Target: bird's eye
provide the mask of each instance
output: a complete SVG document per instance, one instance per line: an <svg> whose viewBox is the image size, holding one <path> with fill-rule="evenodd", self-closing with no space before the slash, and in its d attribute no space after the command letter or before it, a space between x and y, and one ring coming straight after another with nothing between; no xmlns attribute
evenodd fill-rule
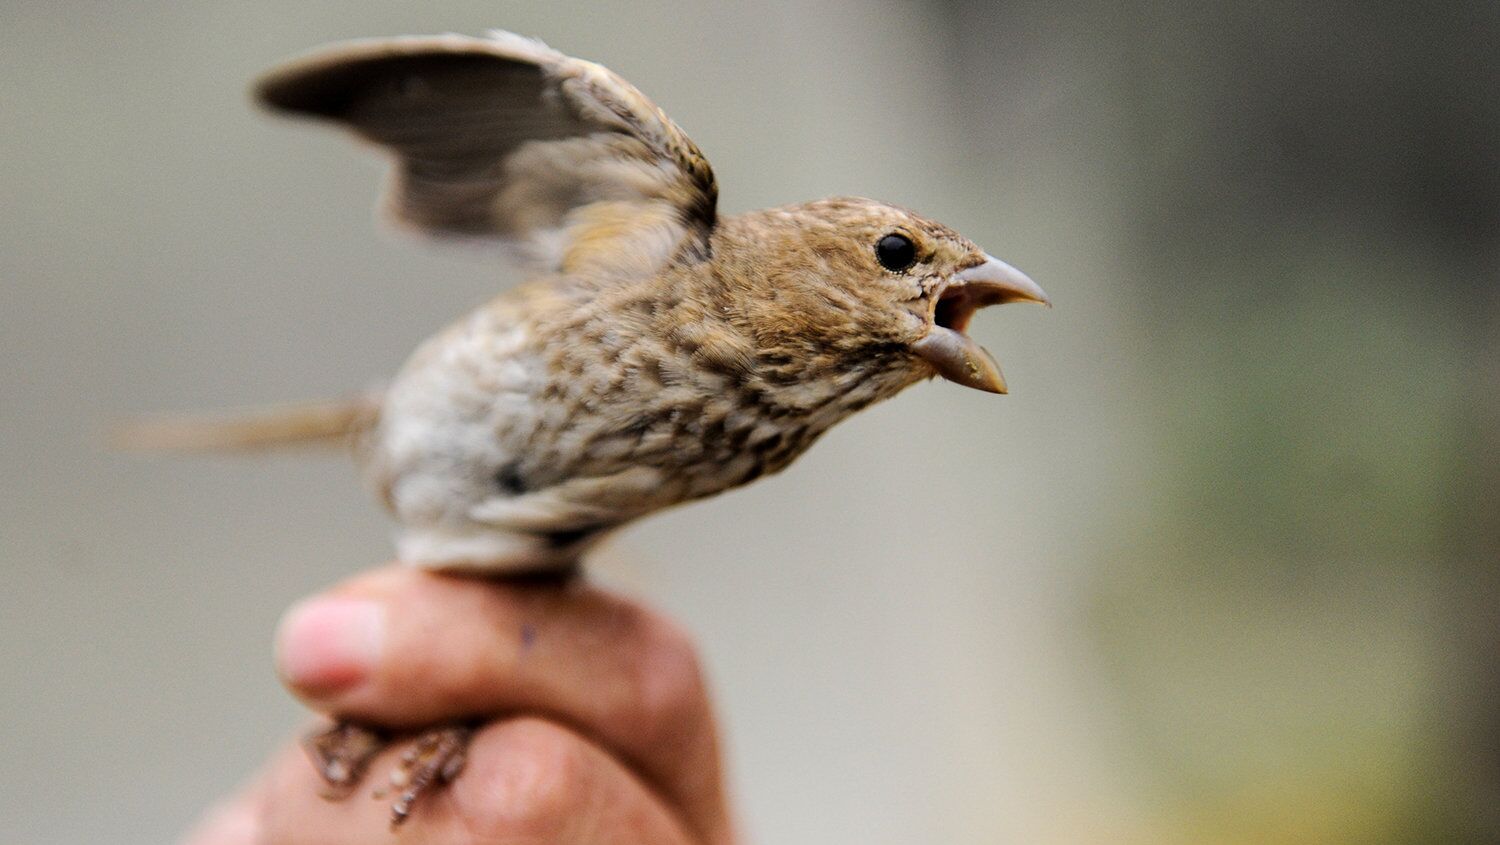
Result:
<svg viewBox="0 0 1500 845"><path fill-rule="evenodd" d="M916 262L916 247L909 238L899 234L888 234L880 239L876 246L877 259L883 267L890 271L897 272L907 269Z"/></svg>

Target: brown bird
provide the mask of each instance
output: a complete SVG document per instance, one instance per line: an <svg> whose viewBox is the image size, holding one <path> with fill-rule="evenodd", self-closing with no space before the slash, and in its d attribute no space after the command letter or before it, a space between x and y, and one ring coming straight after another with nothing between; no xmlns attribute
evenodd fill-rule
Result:
<svg viewBox="0 0 1500 845"><path fill-rule="evenodd" d="M507 32L480 38L453 35L356 41L328 47L275 69L258 83L258 98L275 110L336 122L391 154L396 167L385 202L394 220L427 234L503 241L525 266L531 278L422 344L382 396L314 406L230 423L154 430L155 441L204 448L352 438L368 478L399 524L398 557L413 565L498 573L571 570L584 552L615 528L653 511L735 487L786 467L828 428L854 412L933 375L985 391L1007 392L1000 369L964 331L976 309L997 303L1049 301L1037 284L947 227L899 207L858 197L828 199L720 217L714 173L696 145L653 103L611 71ZM432 731L419 742L399 775L406 790L392 811L399 824L421 792L458 774L466 735L461 727ZM320 770L334 786L353 787L382 739L367 729L344 723L309 740Z"/></svg>

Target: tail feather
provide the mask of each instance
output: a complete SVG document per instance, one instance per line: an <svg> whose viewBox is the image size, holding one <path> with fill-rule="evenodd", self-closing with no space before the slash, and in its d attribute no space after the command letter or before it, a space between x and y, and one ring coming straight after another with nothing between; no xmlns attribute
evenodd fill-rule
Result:
<svg viewBox="0 0 1500 845"><path fill-rule="evenodd" d="M379 417L380 395L370 394L335 400L269 408L232 411L213 415L170 417L143 420L125 425L114 432L111 441L116 447L135 450L186 451L251 451L303 445L336 445L354 443L358 436L374 427Z"/></svg>

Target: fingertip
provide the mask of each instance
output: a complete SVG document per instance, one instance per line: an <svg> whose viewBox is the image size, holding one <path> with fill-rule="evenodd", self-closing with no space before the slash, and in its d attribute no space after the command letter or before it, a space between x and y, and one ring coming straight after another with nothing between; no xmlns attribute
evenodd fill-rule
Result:
<svg viewBox="0 0 1500 845"><path fill-rule="evenodd" d="M386 628L386 610L382 604L368 599L337 596L321 596L298 603L288 610L279 624L276 639L276 666L283 680L300 696L318 698L344 691L368 679L377 668L385 646Z"/></svg>

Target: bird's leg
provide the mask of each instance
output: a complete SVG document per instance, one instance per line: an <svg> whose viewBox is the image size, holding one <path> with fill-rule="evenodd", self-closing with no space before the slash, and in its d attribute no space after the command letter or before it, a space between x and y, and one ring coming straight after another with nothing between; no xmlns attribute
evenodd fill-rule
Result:
<svg viewBox="0 0 1500 845"><path fill-rule="evenodd" d="M340 720L329 728L313 732L304 738L303 745L327 785L324 797L335 800L345 797L359 785L370 762L390 741L387 736L373 729Z"/></svg>
<svg viewBox="0 0 1500 845"><path fill-rule="evenodd" d="M413 746L403 753L399 764L391 776L392 786L403 790L391 808L391 828L396 829L407 819L415 802L422 796L454 780L461 772L465 764L468 745L472 736L472 729L467 726L447 726L427 730L418 736Z"/></svg>

